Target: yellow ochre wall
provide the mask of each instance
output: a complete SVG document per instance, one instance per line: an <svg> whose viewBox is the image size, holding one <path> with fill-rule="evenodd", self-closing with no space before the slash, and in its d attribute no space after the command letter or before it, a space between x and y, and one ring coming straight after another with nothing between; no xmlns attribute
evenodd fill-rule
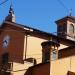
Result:
<svg viewBox="0 0 75 75"><path fill-rule="evenodd" d="M30 66L33 66L33 63L26 62L23 64L19 63L15 63L14 61L13 66L13 70L11 71L13 74L14 75L24 75L24 74Z"/></svg>
<svg viewBox="0 0 75 75"><path fill-rule="evenodd" d="M53 61L51 61L51 66L50 75L67 75L67 72L70 71L75 72L75 56L71 56L71 57L64 58Z"/></svg>
<svg viewBox="0 0 75 75"><path fill-rule="evenodd" d="M27 36L27 47L26 58L35 58L37 62L37 64L41 63L42 61L42 48L41 44L44 40L45 41L47 40L36 37L32 36ZM34 64L26 61L25 60L23 64L19 63L13 62L13 72L12 70L13 75L24 75L25 71L31 66L34 66L32 65ZM25 57L26 43L26 36L25 34L24 45L24 51L23 55L24 53L23 59L24 61Z"/></svg>
<svg viewBox="0 0 75 75"><path fill-rule="evenodd" d="M39 37L29 36L27 39L27 51L26 58L30 58L31 57L36 59L37 60L37 64L40 63L41 63L42 59L42 48L41 44L43 41L47 41L45 39L37 38Z"/></svg>
<svg viewBox="0 0 75 75"><path fill-rule="evenodd" d="M41 43L45 41L47 41L47 39L40 38L33 36L28 36L27 39L27 45L26 58L35 58L37 60L37 64L40 63L41 63L42 59L42 48ZM68 46L60 43L60 45L59 50L65 48L69 47ZM24 56L23 56L25 59L25 55L26 41L26 37L25 35L24 46Z"/></svg>
<svg viewBox="0 0 75 75"><path fill-rule="evenodd" d="M41 44L42 42L47 41L47 40L33 36L27 36L27 47L26 58L35 58L37 62L37 64L41 63L42 61L42 48ZM27 69L31 66L33 66L33 63L28 62L24 62L24 64L16 63L14 61L13 68L13 72L14 70L13 74L16 75L20 75L18 74L23 75L24 74L26 70L25 70L22 69ZM23 55L24 53L23 59L25 59L25 55L26 41L26 36L25 34L24 45L24 51ZM69 46L67 46L62 44L61 43L59 49L65 48ZM23 71L18 71L20 70L24 70Z"/></svg>
<svg viewBox="0 0 75 75"><path fill-rule="evenodd" d="M65 48L70 47L66 45L60 43L60 45L59 50Z"/></svg>

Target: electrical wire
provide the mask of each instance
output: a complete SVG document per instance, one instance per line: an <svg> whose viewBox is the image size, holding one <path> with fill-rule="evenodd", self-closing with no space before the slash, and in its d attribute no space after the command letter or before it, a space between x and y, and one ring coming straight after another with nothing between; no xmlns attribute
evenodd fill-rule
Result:
<svg viewBox="0 0 75 75"><path fill-rule="evenodd" d="M9 0L4 0L4 1L0 3L0 5L2 5L8 1Z"/></svg>
<svg viewBox="0 0 75 75"><path fill-rule="evenodd" d="M57 0L64 8L68 13L69 11L69 10L67 6L60 0Z"/></svg>

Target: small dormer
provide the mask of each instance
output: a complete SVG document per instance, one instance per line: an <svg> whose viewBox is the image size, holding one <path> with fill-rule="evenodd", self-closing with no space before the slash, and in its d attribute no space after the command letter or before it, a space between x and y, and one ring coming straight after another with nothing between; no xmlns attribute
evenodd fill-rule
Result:
<svg viewBox="0 0 75 75"><path fill-rule="evenodd" d="M10 7L8 16L5 18L5 21L15 22L16 19L15 18L14 10L13 9L12 4Z"/></svg>
<svg viewBox="0 0 75 75"><path fill-rule="evenodd" d="M56 21L57 27L57 36L63 37L64 38L69 39L74 41L75 39L75 17L69 16L67 16L61 19Z"/></svg>

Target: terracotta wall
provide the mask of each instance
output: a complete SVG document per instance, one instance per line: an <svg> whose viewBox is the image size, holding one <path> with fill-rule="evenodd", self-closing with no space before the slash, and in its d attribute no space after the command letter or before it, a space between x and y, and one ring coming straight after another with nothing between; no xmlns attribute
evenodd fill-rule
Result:
<svg viewBox="0 0 75 75"><path fill-rule="evenodd" d="M65 49L60 50L59 53L58 57L59 59L64 58L75 55L75 50L74 46L70 47L69 47Z"/></svg>
<svg viewBox="0 0 75 75"><path fill-rule="evenodd" d="M0 61L2 57L2 55L3 53L8 52L9 53L9 57L10 61L17 62L22 62L23 56L24 42L24 34L19 30L21 29L18 29L15 27L9 25L5 25L5 27L4 25L1 31L0 38ZM3 48L3 41L4 37L6 37L7 36L11 37L10 38L8 46L5 48ZM16 29L16 30L15 31L15 29Z"/></svg>
<svg viewBox="0 0 75 75"><path fill-rule="evenodd" d="M33 67L29 68L25 74L26 75L50 75L50 64L48 63L44 64L40 64Z"/></svg>

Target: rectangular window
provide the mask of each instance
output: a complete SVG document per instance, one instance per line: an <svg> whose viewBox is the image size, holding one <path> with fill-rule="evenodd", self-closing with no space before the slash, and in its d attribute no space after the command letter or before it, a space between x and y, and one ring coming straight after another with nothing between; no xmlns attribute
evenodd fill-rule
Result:
<svg viewBox="0 0 75 75"><path fill-rule="evenodd" d="M8 62L8 57L9 57L8 53L4 53L2 56L2 64L7 64Z"/></svg>
<svg viewBox="0 0 75 75"><path fill-rule="evenodd" d="M50 60L50 51L46 52L43 52L43 56L42 61L45 62L49 62ZM58 54L56 50L53 50L51 53L51 60L56 60L58 58Z"/></svg>
<svg viewBox="0 0 75 75"><path fill-rule="evenodd" d="M48 62L50 61L50 51L46 51L48 52L43 52L42 62L45 62L43 63Z"/></svg>
<svg viewBox="0 0 75 75"><path fill-rule="evenodd" d="M56 60L57 58L57 51L55 50L51 52L51 60Z"/></svg>

